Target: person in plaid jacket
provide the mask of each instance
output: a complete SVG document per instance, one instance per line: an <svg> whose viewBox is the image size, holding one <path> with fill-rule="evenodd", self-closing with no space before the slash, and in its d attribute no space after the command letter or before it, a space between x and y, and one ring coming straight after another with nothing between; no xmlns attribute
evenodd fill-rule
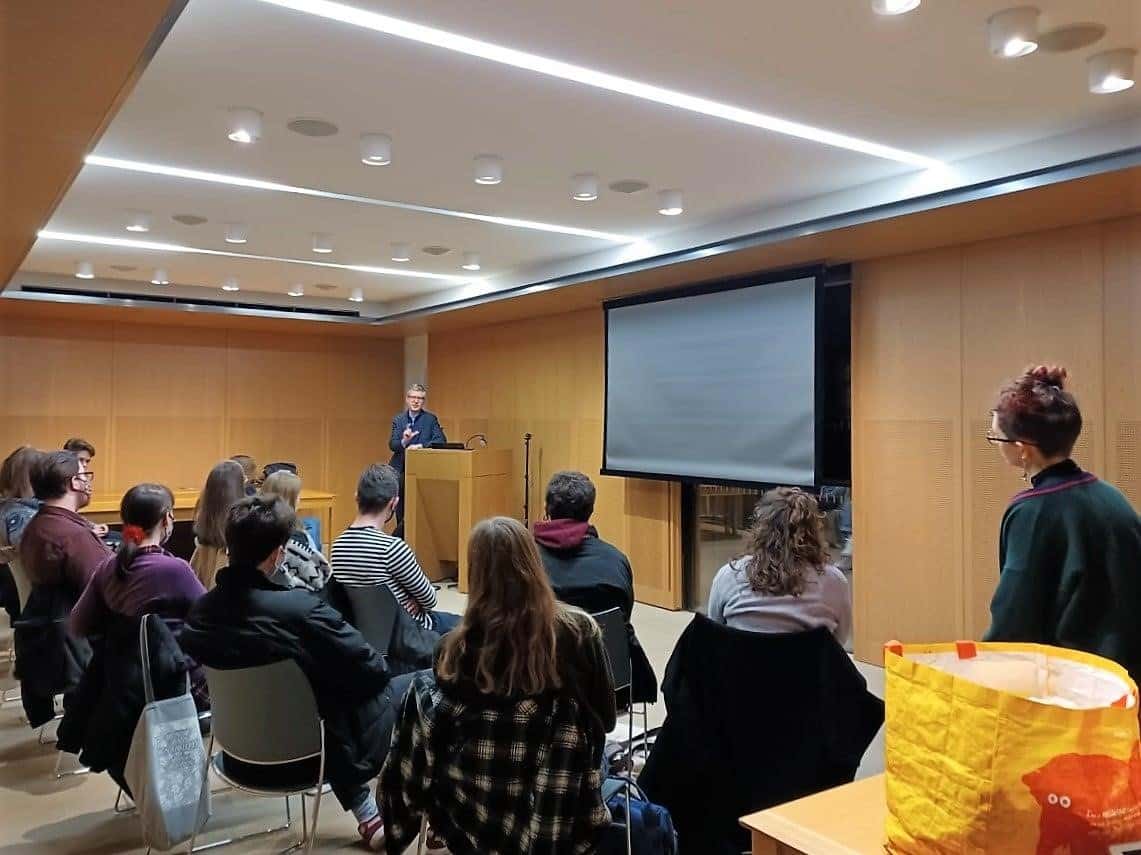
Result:
<svg viewBox="0 0 1141 855"><path fill-rule="evenodd" d="M601 797L601 763L605 737L616 721L613 681L598 625L586 612L557 603L530 532L517 521L501 517L483 521L473 529L469 542L470 599L461 623L441 644L433 671L417 675L404 699L403 710L380 780L387 852L402 852L417 834L424 814L453 855L568 855L591 852L611 816Z"/></svg>

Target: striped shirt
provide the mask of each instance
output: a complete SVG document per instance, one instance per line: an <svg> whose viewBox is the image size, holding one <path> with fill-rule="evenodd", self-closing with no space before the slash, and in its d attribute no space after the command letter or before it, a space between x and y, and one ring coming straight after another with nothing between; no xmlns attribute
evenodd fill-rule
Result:
<svg viewBox="0 0 1141 855"><path fill-rule="evenodd" d="M402 540L370 526L350 526L333 542L330 555L333 575L345 586L362 587L383 584L387 586L401 606L425 628L433 628L432 610L438 605L435 589L422 570L411 548Z"/></svg>

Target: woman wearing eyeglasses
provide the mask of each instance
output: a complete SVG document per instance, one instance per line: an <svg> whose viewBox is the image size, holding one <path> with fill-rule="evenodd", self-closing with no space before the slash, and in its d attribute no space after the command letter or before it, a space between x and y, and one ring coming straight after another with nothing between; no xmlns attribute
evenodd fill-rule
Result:
<svg viewBox="0 0 1141 855"><path fill-rule="evenodd" d="M988 440L997 447L1007 463L1021 470L1031 487L1015 496L1002 521L1000 535L1000 577L991 605L992 621L985 640L1035 642L1064 646L1106 656L1128 669L1134 679L1141 679L1141 532L1141 521L1127 499L1115 488L1080 468L1069 456L1082 430L1082 416L1074 396L1064 388L1069 373L1062 367L1036 366L1010 382L1000 391Z"/></svg>

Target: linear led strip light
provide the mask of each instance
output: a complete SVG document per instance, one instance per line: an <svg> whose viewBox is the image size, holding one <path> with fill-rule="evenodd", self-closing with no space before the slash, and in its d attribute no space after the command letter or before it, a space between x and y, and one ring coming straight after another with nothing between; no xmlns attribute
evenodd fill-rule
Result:
<svg viewBox="0 0 1141 855"><path fill-rule="evenodd" d="M336 263L285 257L278 257L208 249L178 244L44 230L37 233L38 239L141 250L204 255L262 261L268 261L352 271L361 273L436 280L454 283L468 283L474 281L474 277L426 272L407 269Z"/></svg>
<svg viewBox="0 0 1141 855"><path fill-rule="evenodd" d="M592 69L483 41L328 0L261 0L273 5L348 24L556 78L782 134L923 168L943 167L937 159L867 140L649 84Z"/></svg>
<svg viewBox="0 0 1141 855"><path fill-rule="evenodd" d="M84 159L88 165L232 186L350 202L358 204L391 208L463 219L511 227L584 237L618 243L632 243L638 239L630 236L570 226L442 208L398 201L379 199L245 177L162 164L129 160L91 154Z"/></svg>

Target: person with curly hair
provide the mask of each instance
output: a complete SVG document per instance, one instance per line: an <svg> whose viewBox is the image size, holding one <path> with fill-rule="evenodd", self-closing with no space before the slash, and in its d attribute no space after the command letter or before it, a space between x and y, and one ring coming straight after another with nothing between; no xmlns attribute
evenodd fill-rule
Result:
<svg viewBox="0 0 1141 855"><path fill-rule="evenodd" d="M719 569L711 586L708 607L708 618L734 628L765 633L784 633L810 630L822 626L827 627L841 644L846 644L851 633L852 605L849 585L843 573L828 562L828 551L822 531L822 516L815 498L799 488L781 487L767 491L756 505L746 553L732 560Z"/></svg>
<svg viewBox="0 0 1141 855"><path fill-rule="evenodd" d="M1006 463L1021 470L1031 487L1015 496L1002 519L999 545L1000 577L991 604L991 625L984 638L989 641L1018 641L1059 645L1105 656L1127 668L1135 680L1141 679L1141 624L1135 611L1141 600L1141 519L1119 490L1080 468L1070 456L1083 427L1077 399L1066 388L1068 373L1062 366L1032 366L1000 390L987 440L998 448Z"/></svg>

